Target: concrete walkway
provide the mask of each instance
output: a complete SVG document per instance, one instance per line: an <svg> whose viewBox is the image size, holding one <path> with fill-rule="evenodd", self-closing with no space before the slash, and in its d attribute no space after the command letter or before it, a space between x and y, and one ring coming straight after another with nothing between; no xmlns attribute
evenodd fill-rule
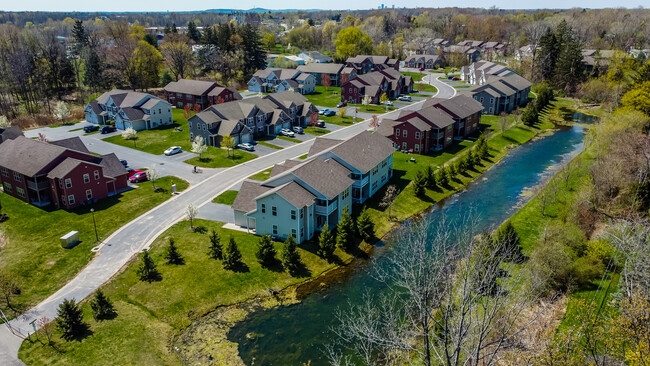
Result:
<svg viewBox="0 0 650 366"><path fill-rule="evenodd" d="M133 257L149 246L156 238L175 223L185 218L184 210L189 203L194 203L202 210L214 197L237 184L248 176L270 167L277 163L306 154L313 143L314 138L304 142L266 155L230 168L220 170L211 175L201 174L205 179L178 195L145 213L119 229L104 241L97 256L67 284L36 306L10 322L11 326L26 334L33 332L31 322L45 316L54 320L59 304L65 299L75 299L79 302L91 294L114 275ZM22 365L17 354L23 339L13 336L7 326L0 326L0 365ZM336 139L347 139L369 128L369 119L329 133L326 137ZM431 83L439 89L438 97L452 97L455 93L453 88L437 82L437 74L431 74L435 79ZM382 118L398 118L399 109L382 115ZM402 109L417 110L422 102L416 102ZM212 210L208 206L204 212Z"/></svg>

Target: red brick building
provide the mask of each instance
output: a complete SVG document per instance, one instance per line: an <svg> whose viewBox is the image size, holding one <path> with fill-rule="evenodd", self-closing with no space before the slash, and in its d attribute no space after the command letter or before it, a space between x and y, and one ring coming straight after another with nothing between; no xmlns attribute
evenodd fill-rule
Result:
<svg viewBox="0 0 650 366"><path fill-rule="evenodd" d="M233 88L227 88L212 81L206 81L182 79L178 81L171 82L164 87L165 97L169 103L178 108L184 108L187 104L192 110L197 104L202 110L212 105L237 100L241 100L242 98L238 91Z"/></svg>
<svg viewBox="0 0 650 366"><path fill-rule="evenodd" d="M52 204L57 208L71 209L80 205L94 202L122 191L128 187L126 170L115 154L93 156L78 137L47 143L20 136L12 140L4 141L0 146L0 183L6 193L31 204L42 207Z"/></svg>
<svg viewBox="0 0 650 366"><path fill-rule="evenodd" d="M454 120L454 138L461 139L474 133L478 129L483 108L482 104L474 99L465 95L458 95L449 99L443 99L435 98L427 99L424 103L423 108L432 107L443 110L451 116Z"/></svg>
<svg viewBox="0 0 650 366"><path fill-rule="evenodd" d="M386 70L376 71L358 76L341 85L341 101L349 103L362 103L364 96L370 96L372 104L379 104L381 95L386 93L387 97L391 99L397 98L403 94L407 94L412 92L414 83L411 77L403 74L393 69L384 69Z"/></svg>
<svg viewBox="0 0 650 366"><path fill-rule="evenodd" d="M346 66L355 69L358 76L359 75L375 71L379 71L387 69L393 69L399 72L399 60L390 58L386 56L366 55L358 55L354 57L349 57L346 61Z"/></svg>

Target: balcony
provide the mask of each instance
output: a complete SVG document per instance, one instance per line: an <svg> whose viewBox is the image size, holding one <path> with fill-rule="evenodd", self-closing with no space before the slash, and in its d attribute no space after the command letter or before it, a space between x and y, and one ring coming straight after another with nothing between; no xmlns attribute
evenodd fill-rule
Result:
<svg viewBox="0 0 650 366"><path fill-rule="evenodd" d="M327 215L331 214L334 210L336 210L338 204L336 200L327 206L319 205L315 205L315 213L319 215Z"/></svg>
<svg viewBox="0 0 650 366"><path fill-rule="evenodd" d="M49 181L41 181L35 182L28 180L27 181L27 187L30 189L37 191L46 190L44 189L49 189Z"/></svg>
<svg viewBox="0 0 650 366"><path fill-rule="evenodd" d="M369 177L367 176L364 177L360 179L358 179L353 178L354 180L354 182L352 186L355 187L359 188L364 186L368 184L369 180Z"/></svg>
<svg viewBox="0 0 650 366"><path fill-rule="evenodd" d="M445 137L445 135L444 130L443 132L433 133L432 135L432 139L441 139Z"/></svg>

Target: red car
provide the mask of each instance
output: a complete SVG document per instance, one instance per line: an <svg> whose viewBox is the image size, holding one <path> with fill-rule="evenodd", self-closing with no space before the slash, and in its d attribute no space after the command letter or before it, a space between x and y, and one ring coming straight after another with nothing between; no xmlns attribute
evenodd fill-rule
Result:
<svg viewBox="0 0 650 366"><path fill-rule="evenodd" d="M127 175L129 178L135 174L139 173L143 173L140 170L131 168L127 168Z"/></svg>
<svg viewBox="0 0 650 366"><path fill-rule="evenodd" d="M457 77L453 77L452 79L453 81L457 81L461 79Z"/></svg>
<svg viewBox="0 0 650 366"><path fill-rule="evenodd" d="M420 71L424 71L425 70L424 67L420 67L419 70Z"/></svg>
<svg viewBox="0 0 650 366"><path fill-rule="evenodd" d="M130 178L129 176L129 181L132 183L144 182L145 181L148 179L147 176L146 172L141 172L140 170L140 172L133 174Z"/></svg>

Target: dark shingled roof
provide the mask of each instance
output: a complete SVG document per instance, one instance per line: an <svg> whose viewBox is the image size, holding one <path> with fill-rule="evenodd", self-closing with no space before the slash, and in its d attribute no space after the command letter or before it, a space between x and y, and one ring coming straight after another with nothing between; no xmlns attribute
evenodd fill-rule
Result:
<svg viewBox="0 0 650 366"><path fill-rule="evenodd" d="M9 126L11 127L4 128L0 128L0 143L7 140L12 140L18 137L19 136L24 136L22 130L17 126Z"/></svg>
<svg viewBox="0 0 650 366"><path fill-rule="evenodd" d="M309 73L318 73L333 74L337 74L343 70L345 65L341 64L331 63L309 63L311 64L298 66L297 70L302 72Z"/></svg>
<svg viewBox="0 0 650 366"><path fill-rule="evenodd" d="M212 81L203 81L197 80L180 79L180 80L171 82L164 87L164 90L168 92L179 93L194 95L203 95L209 92L213 88L220 85Z"/></svg>
<svg viewBox="0 0 650 366"><path fill-rule="evenodd" d="M329 199L334 198L353 183L353 180L349 178L350 171L342 165L332 159L325 160L319 159L313 159L308 161L282 173L275 177L268 180L265 184L269 185L274 183L272 181L288 174L292 174L322 194Z"/></svg>
<svg viewBox="0 0 650 366"><path fill-rule="evenodd" d="M303 161L292 160L290 159L281 163L274 165L270 174L270 177L273 177L286 171L298 165L303 163Z"/></svg>
<svg viewBox="0 0 650 366"><path fill-rule="evenodd" d="M99 165L92 162L84 161L72 158L66 158L48 173L47 176L49 178L62 178L69 174L73 170L78 166L82 164L94 166L99 168Z"/></svg>
<svg viewBox="0 0 650 366"><path fill-rule="evenodd" d="M388 137L392 136L394 132L394 127L402 122L397 121L389 119L383 119L380 124L375 133L377 133L383 136Z"/></svg>
<svg viewBox="0 0 650 366"><path fill-rule="evenodd" d="M272 189L264 193L260 196L267 196L274 193L279 195L290 203L297 208L302 208L311 205L316 197L316 196L311 193L296 182L293 181Z"/></svg>
<svg viewBox="0 0 650 366"><path fill-rule="evenodd" d="M55 141L50 141L50 144L52 144L66 148L86 153L90 153L83 141L78 137L69 138Z"/></svg>
<svg viewBox="0 0 650 366"><path fill-rule="evenodd" d="M368 131L364 131L348 139L329 149L333 153L352 166L365 174L380 163L394 152L394 146L392 141L379 134L372 133Z"/></svg>
<svg viewBox="0 0 650 366"><path fill-rule="evenodd" d="M255 198L272 189L271 187L267 187L263 186L258 182L247 180L243 181L240 189L233 203L232 208L236 211L250 212L256 209L256 203L254 200Z"/></svg>
<svg viewBox="0 0 650 366"><path fill-rule="evenodd" d="M459 94L452 98L448 99L432 98L425 101L424 106L427 107L431 106L436 107L440 106L459 118L463 119L468 117L483 110L482 104L472 98L465 95Z"/></svg>
<svg viewBox="0 0 650 366"><path fill-rule="evenodd" d="M44 142L40 142L35 140L26 138L24 136L20 136L15 139L6 141L0 144L0 166L4 167L30 177L37 175L43 169L54 159L65 151L65 148Z"/></svg>
<svg viewBox="0 0 650 366"><path fill-rule="evenodd" d="M95 160L96 163L103 167L103 172L104 176L115 178L123 175L127 174L126 169L119 159L114 153L110 153L99 157Z"/></svg>
<svg viewBox="0 0 650 366"><path fill-rule="evenodd" d="M308 153L308 156L313 156L338 144L342 142L342 140L333 139L322 137L317 137L314 141Z"/></svg>

